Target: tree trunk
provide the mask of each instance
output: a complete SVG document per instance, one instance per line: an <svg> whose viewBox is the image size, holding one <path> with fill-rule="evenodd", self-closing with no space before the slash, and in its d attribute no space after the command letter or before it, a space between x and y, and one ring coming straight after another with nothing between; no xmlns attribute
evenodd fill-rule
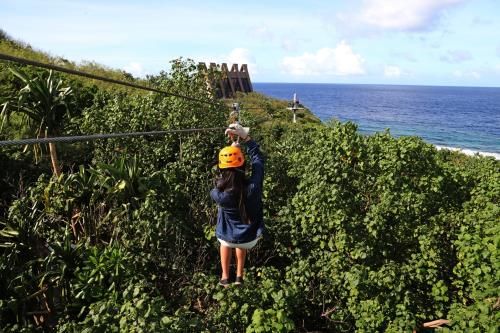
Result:
<svg viewBox="0 0 500 333"><path fill-rule="evenodd" d="M58 162L56 146L55 143L51 142L49 142L49 149L51 160L51 162L53 173L57 178L60 176L61 172L60 167Z"/></svg>

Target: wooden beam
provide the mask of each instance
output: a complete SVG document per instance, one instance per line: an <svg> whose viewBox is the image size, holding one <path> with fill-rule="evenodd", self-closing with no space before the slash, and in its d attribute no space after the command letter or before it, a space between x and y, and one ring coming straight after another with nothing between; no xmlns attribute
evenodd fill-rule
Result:
<svg viewBox="0 0 500 333"><path fill-rule="evenodd" d="M253 92L253 87L251 82L249 73L248 69L247 64L242 64L240 71L240 72L247 81L249 90L244 92Z"/></svg>
<svg viewBox="0 0 500 333"><path fill-rule="evenodd" d="M237 80L239 84L241 93L242 92L246 92L245 86L243 84L242 79L240 74L241 74L238 68L238 64L233 64L232 67L231 71L234 76Z"/></svg>

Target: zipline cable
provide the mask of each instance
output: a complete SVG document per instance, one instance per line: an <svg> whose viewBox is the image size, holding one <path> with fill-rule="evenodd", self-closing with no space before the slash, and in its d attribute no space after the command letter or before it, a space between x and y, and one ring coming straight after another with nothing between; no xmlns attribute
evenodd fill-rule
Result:
<svg viewBox="0 0 500 333"><path fill-rule="evenodd" d="M202 132L224 130L228 127L224 127L197 128L177 129L161 131L137 132L110 133L104 134L95 134L76 136L66 136L42 138L34 138L11 140L0 141L0 147L6 146L23 145L39 144L56 142L67 143L83 141L87 141L103 139L116 138L136 137L141 136L159 136L180 133ZM266 117L261 117L254 120L256 126L273 119L272 118Z"/></svg>
<svg viewBox="0 0 500 333"><path fill-rule="evenodd" d="M216 106L220 105L211 101L202 100L188 96L170 92L129 82L109 78L85 72L71 69L51 64L43 63L23 58L13 56L2 53L0 53L0 60L15 62L21 64L33 66L57 71L79 76L111 83L130 87L147 91L159 93L168 96L177 97L196 102ZM251 106L253 107L242 107L247 110L254 109L265 109L265 106L259 107ZM231 106L227 105L225 106L229 107Z"/></svg>
<svg viewBox="0 0 500 333"><path fill-rule="evenodd" d="M167 96L179 97L187 100L194 101L199 103L212 105L217 106L219 105L211 101L202 100L188 96L183 95L141 85L124 81L114 79L76 70L70 69L63 67L51 64L43 63L27 59L11 56L6 54L0 53L0 60L4 60L32 66L44 68L66 73L98 80L121 85L144 90L158 93L163 94Z"/></svg>
<svg viewBox="0 0 500 333"><path fill-rule="evenodd" d="M70 136L43 138L33 138L14 140L0 141L0 147L4 146L25 145L47 143L87 141L101 139L146 136L157 136L178 133L210 131L225 129L227 127L218 127L214 128L204 128L182 129L163 131L137 132L98 134L78 136ZM195 98L162 90L124 81L109 78L63 67L51 64L44 63L0 53L0 60L15 62L21 64L33 66L48 69L79 76L125 86L158 93L168 96L173 96L196 102L215 106L219 106L219 104L209 101L202 100ZM269 117L262 117L257 119L257 123L265 122ZM244 109L261 109L261 107L250 107Z"/></svg>
<svg viewBox="0 0 500 333"><path fill-rule="evenodd" d="M54 143L59 142L68 143L82 141L88 141L102 139L147 136L157 136L180 133L200 132L224 130L228 127L213 127L211 128L201 128L179 129L161 131L139 132L116 133L84 135L80 136L64 136L60 137L38 138L23 139L4 141L0 141L0 147L4 146L21 145L26 145L46 143Z"/></svg>

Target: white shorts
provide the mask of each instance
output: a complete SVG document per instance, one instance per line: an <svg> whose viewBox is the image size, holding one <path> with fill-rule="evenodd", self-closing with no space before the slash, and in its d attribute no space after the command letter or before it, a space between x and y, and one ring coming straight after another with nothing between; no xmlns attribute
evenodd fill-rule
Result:
<svg viewBox="0 0 500 333"><path fill-rule="evenodd" d="M218 238L218 242L219 241L221 245L232 248L249 249L253 248L257 243L261 237L259 237L254 240L250 242L244 243L231 243Z"/></svg>

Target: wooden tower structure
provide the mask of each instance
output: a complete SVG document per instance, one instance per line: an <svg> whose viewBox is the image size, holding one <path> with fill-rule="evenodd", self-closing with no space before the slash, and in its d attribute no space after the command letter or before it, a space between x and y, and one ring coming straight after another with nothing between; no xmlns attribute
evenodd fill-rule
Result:
<svg viewBox="0 0 500 333"><path fill-rule="evenodd" d="M221 78L216 82L210 82L213 89L214 87L218 98L234 98L237 91L246 93L254 91L253 89L247 64L242 64L239 69L238 64L233 64L229 70L227 63L223 63L219 66L215 63L210 63L210 69L215 71L220 70L221 74ZM207 70L206 64L202 62L198 64L201 70Z"/></svg>

